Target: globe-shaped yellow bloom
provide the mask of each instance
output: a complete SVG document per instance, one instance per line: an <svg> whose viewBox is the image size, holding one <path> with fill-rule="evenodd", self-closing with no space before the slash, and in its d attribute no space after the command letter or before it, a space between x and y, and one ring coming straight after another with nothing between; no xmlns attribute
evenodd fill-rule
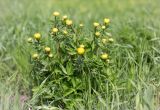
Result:
<svg viewBox="0 0 160 110"><path fill-rule="evenodd" d="M85 49L81 47L79 47L78 49L77 47L77 52L79 55L83 55L85 53Z"/></svg>
<svg viewBox="0 0 160 110"><path fill-rule="evenodd" d="M66 20L66 25L70 26L71 25L73 24L72 20Z"/></svg>
<svg viewBox="0 0 160 110"><path fill-rule="evenodd" d="M96 27L100 26L99 25L99 23L95 22L92 24Z"/></svg>
<svg viewBox="0 0 160 110"><path fill-rule="evenodd" d="M36 53L32 55L33 60L34 59L38 59L39 55Z"/></svg>
<svg viewBox="0 0 160 110"><path fill-rule="evenodd" d="M54 55L50 53L49 55L48 53L48 57L52 58L53 56Z"/></svg>
<svg viewBox="0 0 160 110"><path fill-rule="evenodd" d="M113 38L109 38L108 41L110 42L114 42L114 39Z"/></svg>
<svg viewBox="0 0 160 110"><path fill-rule="evenodd" d="M57 17L58 15L59 17L60 13L56 11L52 13L54 14L53 15Z"/></svg>
<svg viewBox="0 0 160 110"><path fill-rule="evenodd" d="M97 37L101 36L100 35L100 32L96 32L95 35Z"/></svg>
<svg viewBox="0 0 160 110"><path fill-rule="evenodd" d="M40 33L36 33L35 32L34 37L38 42L40 40L41 36L41 34Z"/></svg>
<svg viewBox="0 0 160 110"><path fill-rule="evenodd" d="M106 27L107 26L102 26L103 31Z"/></svg>
<svg viewBox="0 0 160 110"><path fill-rule="evenodd" d="M45 47L45 51L46 53L50 53L51 50L50 47Z"/></svg>
<svg viewBox="0 0 160 110"><path fill-rule="evenodd" d="M102 39L102 43L105 44L107 43L107 39L103 38L105 39Z"/></svg>
<svg viewBox="0 0 160 110"><path fill-rule="evenodd" d="M107 26L110 22L110 19L106 18L105 17L104 22Z"/></svg>
<svg viewBox="0 0 160 110"><path fill-rule="evenodd" d="M62 18L62 20L66 20L68 18L67 15L64 15Z"/></svg>
<svg viewBox="0 0 160 110"><path fill-rule="evenodd" d="M58 29L57 28L53 28L52 31L53 33L57 33L58 31Z"/></svg>
<svg viewBox="0 0 160 110"><path fill-rule="evenodd" d="M101 59L105 60L108 59L108 54L107 53L103 53L101 56Z"/></svg>

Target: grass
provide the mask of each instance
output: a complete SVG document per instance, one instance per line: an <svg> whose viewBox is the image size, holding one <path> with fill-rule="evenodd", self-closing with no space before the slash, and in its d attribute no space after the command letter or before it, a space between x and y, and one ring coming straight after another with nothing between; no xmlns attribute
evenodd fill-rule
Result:
<svg viewBox="0 0 160 110"><path fill-rule="evenodd" d="M95 91L96 97L84 96L88 98L87 107L82 103L75 103L76 107L75 109L85 109L90 110L94 109L101 110L156 110L160 105L160 47L160 15L159 0L124 0L120 1L116 0L45 0L47 1L39 0L13 0L15 1L7 0L0 0L0 109L5 110L21 110L19 101L18 100L21 94L25 91L25 94L29 94L30 89L29 88L30 78L29 74L31 67L28 60L30 48L26 42L26 39L35 32L40 32L46 37L49 29L49 22L52 12L56 10L68 15L77 23L81 22L85 23L85 27L88 31L91 27L92 22L97 21L106 17L110 18L112 22L111 26L113 35L116 42L115 47L112 54L113 64L108 70L110 74L110 78L115 80L112 83L112 89L102 97L101 95ZM9 97L13 95L16 101L11 104ZM107 98L112 97L112 103L107 103ZM28 104L32 103L29 99Z"/></svg>

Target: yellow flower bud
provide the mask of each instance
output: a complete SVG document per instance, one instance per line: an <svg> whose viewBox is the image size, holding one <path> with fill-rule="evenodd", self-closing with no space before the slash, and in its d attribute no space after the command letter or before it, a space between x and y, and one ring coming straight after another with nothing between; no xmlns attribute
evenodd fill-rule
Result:
<svg viewBox="0 0 160 110"><path fill-rule="evenodd" d="M38 59L39 55L36 53L32 55L33 60L34 59Z"/></svg>
<svg viewBox="0 0 160 110"><path fill-rule="evenodd" d="M103 31L106 27L107 26L102 26Z"/></svg>
<svg viewBox="0 0 160 110"><path fill-rule="evenodd" d="M56 11L54 13L53 11L53 16L57 16L56 17L60 15L60 13Z"/></svg>
<svg viewBox="0 0 160 110"><path fill-rule="evenodd" d="M103 38L105 39L102 39L102 43L105 44L106 44L107 40L108 39Z"/></svg>
<svg viewBox="0 0 160 110"><path fill-rule="evenodd" d="M58 29L57 28L53 28L52 31L53 33L57 33L58 31Z"/></svg>
<svg viewBox="0 0 160 110"><path fill-rule="evenodd" d="M95 34L97 38L98 37L100 36L100 32L96 32Z"/></svg>
<svg viewBox="0 0 160 110"><path fill-rule="evenodd" d="M69 33L65 30L63 30L63 34L66 35Z"/></svg>
<svg viewBox="0 0 160 110"><path fill-rule="evenodd" d="M108 62L106 63L110 63L110 60L109 59L105 60Z"/></svg>
<svg viewBox="0 0 160 110"><path fill-rule="evenodd" d="M65 14L62 18L62 20L66 20L68 18Z"/></svg>
<svg viewBox="0 0 160 110"><path fill-rule="evenodd" d="M92 24L96 27L100 26L99 25L99 23L95 22Z"/></svg>
<svg viewBox="0 0 160 110"><path fill-rule="evenodd" d="M113 38L109 38L108 41L110 42L114 42L114 39Z"/></svg>
<svg viewBox="0 0 160 110"><path fill-rule="evenodd" d="M52 58L53 56L54 55L50 53L49 55L48 53L48 57Z"/></svg>
<svg viewBox="0 0 160 110"><path fill-rule="evenodd" d="M85 26L81 23L81 24L78 25L81 27Z"/></svg>
<svg viewBox="0 0 160 110"><path fill-rule="evenodd" d="M66 20L66 25L70 26L71 25L73 24L72 20Z"/></svg>
<svg viewBox="0 0 160 110"><path fill-rule="evenodd" d="M107 26L110 22L110 19L106 18L105 17L104 22Z"/></svg>
<svg viewBox="0 0 160 110"><path fill-rule="evenodd" d="M80 48L84 48L85 46L82 44L81 43Z"/></svg>
<svg viewBox="0 0 160 110"><path fill-rule="evenodd" d="M108 54L107 53L103 53L101 56L101 59L105 60L108 59Z"/></svg>
<svg viewBox="0 0 160 110"><path fill-rule="evenodd" d="M38 42L40 40L41 36L41 34L40 33L36 33L35 32L34 37Z"/></svg>
<svg viewBox="0 0 160 110"><path fill-rule="evenodd" d="M32 38L31 37L27 39L28 43L32 43Z"/></svg>
<svg viewBox="0 0 160 110"><path fill-rule="evenodd" d="M85 51L85 49L81 47L79 47L78 49L77 47L77 52L79 55L83 55Z"/></svg>
<svg viewBox="0 0 160 110"><path fill-rule="evenodd" d="M45 51L46 53L50 53L51 50L50 47L45 47Z"/></svg>

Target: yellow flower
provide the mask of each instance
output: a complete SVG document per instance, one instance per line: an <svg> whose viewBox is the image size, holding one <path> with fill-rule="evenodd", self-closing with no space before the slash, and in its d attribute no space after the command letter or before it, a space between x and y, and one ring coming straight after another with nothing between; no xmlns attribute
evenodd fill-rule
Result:
<svg viewBox="0 0 160 110"><path fill-rule="evenodd" d="M81 23L81 24L78 25L81 27L85 26Z"/></svg>
<svg viewBox="0 0 160 110"><path fill-rule="evenodd" d="M66 20L68 18L67 15L64 15L62 18L62 20Z"/></svg>
<svg viewBox="0 0 160 110"><path fill-rule="evenodd" d="M40 33L36 33L35 32L34 37L38 42L40 40L41 36L41 34Z"/></svg>
<svg viewBox="0 0 160 110"><path fill-rule="evenodd" d="M83 55L85 51L85 49L81 47L80 47L76 49L78 50L77 51L79 55Z"/></svg>
<svg viewBox="0 0 160 110"><path fill-rule="evenodd" d="M52 13L54 14L53 15L57 17L58 15L59 17L60 13L56 11Z"/></svg>
<svg viewBox="0 0 160 110"><path fill-rule="evenodd" d="M50 53L51 50L50 47L45 47L45 51L46 53Z"/></svg>
<svg viewBox="0 0 160 110"><path fill-rule="evenodd" d="M102 39L102 43L105 44L106 44L107 40L108 39L103 38L105 39Z"/></svg>
<svg viewBox="0 0 160 110"><path fill-rule="evenodd" d="M82 48L86 47L82 44L78 47Z"/></svg>
<svg viewBox="0 0 160 110"><path fill-rule="evenodd" d="M63 34L66 35L69 33L65 30L63 30Z"/></svg>
<svg viewBox="0 0 160 110"><path fill-rule="evenodd" d="M110 19L106 18L104 19L104 23L108 25L110 23Z"/></svg>
<svg viewBox="0 0 160 110"><path fill-rule="evenodd" d="M105 29L107 27L103 25L102 28L103 29Z"/></svg>
<svg viewBox="0 0 160 110"><path fill-rule="evenodd" d="M113 38L109 38L108 41L113 42L114 42L114 39Z"/></svg>
<svg viewBox="0 0 160 110"><path fill-rule="evenodd" d="M100 32L96 32L95 34L97 38L98 37L100 36Z"/></svg>
<svg viewBox="0 0 160 110"><path fill-rule="evenodd" d="M100 26L99 25L99 23L95 22L92 24L96 27Z"/></svg>
<svg viewBox="0 0 160 110"><path fill-rule="evenodd" d="M108 54L107 53L103 53L101 56L101 59L105 60L108 59Z"/></svg>
<svg viewBox="0 0 160 110"><path fill-rule="evenodd" d="M27 39L28 43L32 43L32 38L31 37Z"/></svg>
<svg viewBox="0 0 160 110"><path fill-rule="evenodd" d="M32 55L33 60L34 59L38 59L39 55L36 53Z"/></svg>
<svg viewBox="0 0 160 110"><path fill-rule="evenodd" d="M58 31L58 29L57 28L53 28L52 31L53 33L57 33Z"/></svg>
<svg viewBox="0 0 160 110"><path fill-rule="evenodd" d="M50 53L49 55L48 53L48 57L52 58L53 56L54 55Z"/></svg>
<svg viewBox="0 0 160 110"><path fill-rule="evenodd" d="M70 26L71 25L73 24L72 20L66 20L66 25Z"/></svg>

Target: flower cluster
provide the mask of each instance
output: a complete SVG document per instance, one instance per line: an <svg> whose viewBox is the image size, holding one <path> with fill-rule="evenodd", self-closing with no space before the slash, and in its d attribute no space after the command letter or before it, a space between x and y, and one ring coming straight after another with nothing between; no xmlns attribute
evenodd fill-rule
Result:
<svg viewBox="0 0 160 110"><path fill-rule="evenodd" d="M93 74L97 71L102 74L105 74L105 70L109 63L110 56L109 55L110 51L109 49L114 41L110 33L107 32L110 24L110 19L106 18L104 20L102 23L94 22L93 25L93 29L91 32L85 31L85 25L81 23L77 25L66 15L62 16L61 17L59 12L54 12L53 15L52 25L49 32L47 39L39 33L35 33L32 38L28 38L28 43L32 44L36 52L32 55L32 59L33 68L32 72L33 80L33 92L36 93L38 92L34 90L34 87L40 86L43 81L47 79L47 83L46 83L45 87L51 91L43 91L43 97L51 97L45 100L47 102L51 101L50 98L55 100L55 105L59 107L59 100L62 98L56 99L58 97L65 97L76 96L77 92L80 95L87 90L86 82L88 79L93 80L92 77L88 75ZM98 87L95 83L91 88L96 88ZM87 78L83 78L84 74L88 74ZM61 100L60 102L66 104L67 102ZM71 91L69 93L66 91Z"/></svg>

